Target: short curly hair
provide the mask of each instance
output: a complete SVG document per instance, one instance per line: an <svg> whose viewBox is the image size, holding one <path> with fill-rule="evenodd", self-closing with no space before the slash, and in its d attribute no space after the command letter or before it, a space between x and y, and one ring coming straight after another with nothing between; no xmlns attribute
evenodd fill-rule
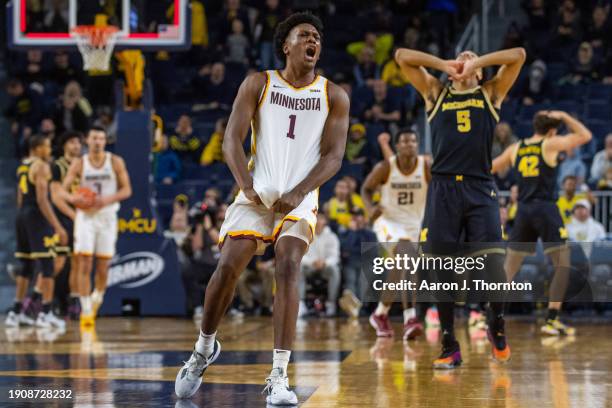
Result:
<svg viewBox="0 0 612 408"><path fill-rule="evenodd" d="M278 25L275 31L274 38L275 52L278 59L282 61L286 61L286 56L283 50L283 48L286 38L294 27L301 24L309 24L315 27L321 37L323 37L323 22L316 16L309 12L301 12L299 13L295 13L291 15L286 19L280 23Z"/></svg>
<svg viewBox="0 0 612 408"><path fill-rule="evenodd" d="M397 145L399 143L401 135L406 134L414 134L418 142L419 137L418 132L413 128L409 127L405 127L400 129L394 134L393 139L393 146Z"/></svg>

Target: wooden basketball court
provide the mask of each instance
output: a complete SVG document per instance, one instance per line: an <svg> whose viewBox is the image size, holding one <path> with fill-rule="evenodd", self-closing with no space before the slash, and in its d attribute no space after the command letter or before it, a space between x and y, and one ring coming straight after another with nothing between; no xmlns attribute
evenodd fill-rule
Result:
<svg viewBox="0 0 612 408"><path fill-rule="evenodd" d="M465 365L454 371L432 371L431 364L439 350L437 330L429 330L426 337L405 345L399 340L377 340L366 320L316 319L300 321L289 373L292 387L296 384L301 406L306 408L355 407L612 407L612 381L608 374L612 361L609 345L612 327L604 323L578 324L576 338L543 338L535 322L509 321L507 327L513 358L509 364L501 366L491 361L489 344L482 332L470 334L464 322L458 322L458 333ZM219 331L223 349L220 358L205 374L205 383L191 401L177 401L174 395L174 378L182 361L188 359L198 332L196 325L188 320L156 318L101 318L95 331L81 332L77 325L71 325L65 334L56 336L51 332L32 329L4 329L0 334L0 389L5 391L20 384L20 388L71 389L73 398L70 402L55 401L52 406L102 406L139 407L143 406L214 407L265 407L265 397L260 394L271 366L272 324L271 318L226 319ZM4 396L0 406L33 406L29 403L12 403ZM398 321L395 333L402 332Z"/></svg>

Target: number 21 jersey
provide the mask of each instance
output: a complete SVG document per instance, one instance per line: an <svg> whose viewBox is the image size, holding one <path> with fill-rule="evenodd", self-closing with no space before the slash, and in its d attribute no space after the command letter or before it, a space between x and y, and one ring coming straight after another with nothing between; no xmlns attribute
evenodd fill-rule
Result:
<svg viewBox="0 0 612 408"><path fill-rule="evenodd" d="M260 195L266 205L270 205L284 193L290 191L307 176L320 159L320 144L324 126L329 112L328 82L326 78L317 75L311 84L300 88L296 88L283 79L279 71L266 71L266 84L259 100L257 109L251 124L251 160L248 168L253 171L254 188Z"/></svg>
<svg viewBox="0 0 612 408"><path fill-rule="evenodd" d="M402 173L397 162L397 157L393 156L389 161L390 167L390 172L388 178L381 188L381 199L380 203L383 210L382 216L386 219L408 227L413 227L418 230L421 224L423 218L425 207L428 183L426 179L425 160L424 156L418 156L416 165L410 174Z"/></svg>

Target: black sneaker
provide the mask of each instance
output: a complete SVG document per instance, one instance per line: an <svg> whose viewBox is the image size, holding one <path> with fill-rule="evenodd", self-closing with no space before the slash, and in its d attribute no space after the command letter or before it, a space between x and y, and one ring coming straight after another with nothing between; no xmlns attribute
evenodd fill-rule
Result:
<svg viewBox="0 0 612 408"><path fill-rule="evenodd" d="M433 363L433 369L452 369L457 367L461 365L462 361L460 349L460 345L459 344L454 337L444 334L442 342L442 351L440 355Z"/></svg>
<svg viewBox="0 0 612 408"><path fill-rule="evenodd" d="M511 351L509 346L507 345L505 333L505 322L503 317L499 316L488 320L487 336L492 346L492 355L495 360L502 363L509 361L511 356Z"/></svg>

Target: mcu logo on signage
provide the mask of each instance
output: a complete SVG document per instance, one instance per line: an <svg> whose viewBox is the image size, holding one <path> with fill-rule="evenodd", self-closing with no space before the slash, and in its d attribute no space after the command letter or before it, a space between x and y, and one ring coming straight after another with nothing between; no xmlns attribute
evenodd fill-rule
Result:
<svg viewBox="0 0 612 408"><path fill-rule="evenodd" d="M156 232L157 227L157 223L155 218L146 218L142 217L142 211L137 208L132 208L132 218L128 219L120 218L118 222L119 232L122 233L145 234L152 234Z"/></svg>
<svg viewBox="0 0 612 408"><path fill-rule="evenodd" d="M143 251L141 252L136 252L114 259L109 271L107 287L119 285L119 287L128 289L143 286L157 279L162 273L164 266L164 259L157 254L150 252Z"/></svg>

